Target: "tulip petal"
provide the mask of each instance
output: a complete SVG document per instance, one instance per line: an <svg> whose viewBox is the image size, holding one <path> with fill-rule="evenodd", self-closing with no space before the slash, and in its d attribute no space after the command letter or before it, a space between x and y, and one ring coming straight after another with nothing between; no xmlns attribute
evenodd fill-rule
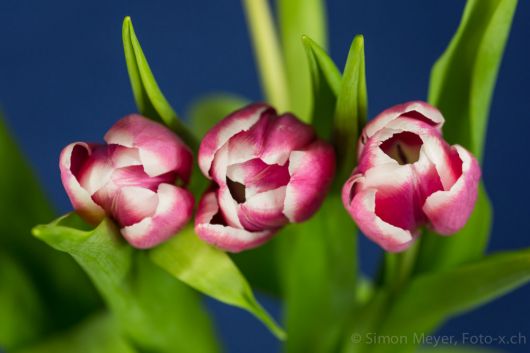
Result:
<svg viewBox="0 0 530 353"><path fill-rule="evenodd" d="M150 248L157 245L175 235L191 218L193 210L193 195L186 189L169 184L161 183L157 189L158 203L155 212L151 217L147 217L139 222L132 225L123 227L121 233L131 245L137 248Z"/></svg>
<svg viewBox="0 0 530 353"><path fill-rule="evenodd" d="M359 145L358 153L361 154L367 140L394 120L400 117L406 117L410 119L421 121L431 126L435 127L437 131L441 131L444 122L444 118L438 110L430 104L420 101L413 101L394 106L384 111L366 125L362 133Z"/></svg>
<svg viewBox="0 0 530 353"><path fill-rule="evenodd" d="M299 121L293 114L285 114L278 117L273 117L273 121L269 123L269 127L266 135L265 144L260 158L267 164L275 164L284 165L289 158L291 151L304 149L307 146L316 138L312 127Z"/></svg>
<svg viewBox="0 0 530 353"><path fill-rule="evenodd" d="M291 178L287 187L283 214L292 222L300 222L309 218L320 206L326 195L326 191L332 181L335 170L335 157L333 149L330 145L321 141L316 141L304 150L292 152L289 159L289 171Z"/></svg>
<svg viewBox="0 0 530 353"><path fill-rule="evenodd" d="M281 187L287 185L290 179L289 171L287 166L275 164L270 165L265 163L261 159L257 158L238 164L230 165L227 170L227 177L231 180L245 185L246 193L246 199L256 194Z"/></svg>
<svg viewBox="0 0 530 353"><path fill-rule="evenodd" d="M283 208L286 191L286 187L284 186L277 189L265 191L257 194L247 199L245 203L239 205L238 216L242 226L247 230L252 231L257 231L269 228L278 228L288 223L288 219L283 215Z"/></svg>
<svg viewBox="0 0 530 353"><path fill-rule="evenodd" d="M477 161L469 152L459 145L453 146L461 162L461 175L449 189L435 192L427 198L423 207L424 212L428 218L434 230L441 235L449 235L455 233L464 226L472 212L477 197L479 180L481 174L479 165Z"/></svg>
<svg viewBox="0 0 530 353"><path fill-rule="evenodd" d="M76 176L84 164L90 156L92 150L95 146L80 142L67 145L62 151L60 157L60 167L62 183L69 197L73 207L81 217L91 224L98 224L105 216L105 211L97 204L93 201L89 192L81 186Z"/></svg>
<svg viewBox="0 0 530 353"><path fill-rule="evenodd" d="M371 189L365 189L360 192L356 193L348 209L350 213L363 233L369 238L378 244L387 251L392 252L398 252L407 249L414 241L417 235L408 230L400 228L382 220L376 213L376 195L379 191Z"/></svg>
<svg viewBox="0 0 530 353"><path fill-rule="evenodd" d="M198 236L205 241L224 250L232 252L237 252L259 246L265 242L273 236L276 230L272 229L256 232L248 231L244 229L229 226L225 223L220 211L216 193L213 189L205 193L199 203L197 214L195 218L195 229Z"/></svg>
<svg viewBox="0 0 530 353"><path fill-rule="evenodd" d="M184 182L188 182L190 176L193 157L190 150L181 139L165 126L136 114L132 114L118 121L106 134L104 138L108 144L115 144L127 147L138 149L139 157L146 173L152 177L161 175L170 172L175 172Z"/></svg>
<svg viewBox="0 0 530 353"><path fill-rule="evenodd" d="M141 187L124 187L119 190L119 193L111 207L111 212L114 217L122 227L129 226L137 223L148 217L153 216L156 211L159 199L157 193L148 189Z"/></svg>
<svg viewBox="0 0 530 353"><path fill-rule="evenodd" d="M249 130L258 120L265 111L274 111L272 108L264 104L253 104L231 114L216 125L206 134L201 143L199 150L199 155L198 162L201 170L205 176L210 176L210 169L216 153L231 137L242 131Z"/></svg>

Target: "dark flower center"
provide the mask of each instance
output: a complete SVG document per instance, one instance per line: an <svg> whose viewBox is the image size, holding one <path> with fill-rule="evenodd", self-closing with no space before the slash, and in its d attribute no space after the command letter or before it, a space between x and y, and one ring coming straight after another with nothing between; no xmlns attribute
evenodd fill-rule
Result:
<svg viewBox="0 0 530 353"><path fill-rule="evenodd" d="M400 133L395 134L380 145L380 148L383 152L396 161L401 165L411 164L418 161L421 147L424 143L417 134L405 131Z"/></svg>

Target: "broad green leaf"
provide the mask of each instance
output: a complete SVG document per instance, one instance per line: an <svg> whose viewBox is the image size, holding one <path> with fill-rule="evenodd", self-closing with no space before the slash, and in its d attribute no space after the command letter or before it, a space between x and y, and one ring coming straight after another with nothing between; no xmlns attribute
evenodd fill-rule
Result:
<svg viewBox="0 0 530 353"><path fill-rule="evenodd" d="M334 140L336 144L338 167L337 179L340 186L347 179L354 167L356 162L356 152L357 143L361 130L367 119L367 95L365 71L364 46L364 39L362 35L357 35L354 39L351 46L343 74L342 81L336 105L334 122Z"/></svg>
<svg viewBox="0 0 530 353"><path fill-rule="evenodd" d="M274 22L268 0L242 0L251 37L263 92L267 102L282 112L291 108L284 64Z"/></svg>
<svg viewBox="0 0 530 353"><path fill-rule="evenodd" d="M44 331L44 307L37 293L36 289L28 277L14 259L9 256L5 251L0 251L0 310L1 314L0 327L0 347L11 350L33 341Z"/></svg>
<svg viewBox="0 0 530 353"><path fill-rule="evenodd" d="M489 109L499 67L510 29L513 15L517 4L517 0L468 0L460 25L457 31L446 50L435 64L432 71L429 93L429 101L440 109L446 119L444 134L448 141L452 143L459 143L472 151L481 160L484 145Z"/></svg>
<svg viewBox="0 0 530 353"><path fill-rule="evenodd" d="M197 290L222 302L242 308L248 311L263 322L278 339L285 339L285 333L266 312L256 300L248 283L231 259L226 253L202 241L196 236L192 227L187 227L177 236L151 251L150 255L153 261L172 275Z"/></svg>
<svg viewBox="0 0 530 353"><path fill-rule="evenodd" d="M192 104L187 115L190 120L191 125L191 129L198 139L202 139L205 134L216 124L225 117L248 104L249 100L235 95L223 93L213 94L201 98Z"/></svg>
<svg viewBox="0 0 530 353"><path fill-rule="evenodd" d="M407 344L393 346L393 352L410 352L414 343L412 336L416 334L429 333L443 321L488 302L530 281L530 249L501 253L488 256L480 260L445 271L417 276L400 294L387 314L381 328L377 331L379 335L383 336L387 335L408 336ZM370 352L385 352L389 349L383 345L374 347Z"/></svg>
<svg viewBox="0 0 530 353"><path fill-rule="evenodd" d="M290 109L301 119L308 122L310 117L312 102L314 98L311 94L309 68L307 64L306 57L301 41L302 35L306 35L312 38L326 49L327 45L327 32L326 25L325 5L323 0L277 0L279 30L282 46L282 50L286 69L287 83L289 89Z"/></svg>
<svg viewBox="0 0 530 353"><path fill-rule="evenodd" d="M316 215L305 223L290 226L277 236L282 243L280 268L284 270L284 284L286 307L285 316L288 335L285 352L299 352L330 353L342 339L342 328L352 312L356 297L356 226L343 208L339 195L331 195L325 202Z"/></svg>
<svg viewBox="0 0 530 353"><path fill-rule="evenodd" d="M134 353L136 352L120 334L114 318L106 312L90 318L78 326L66 332L59 334L33 346L16 351L13 353L114 353Z"/></svg>
<svg viewBox="0 0 530 353"><path fill-rule="evenodd" d="M152 119L163 123L173 130L189 145L194 149L197 147L197 142L183 123L181 122L176 113L167 101L160 89L151 70L137 38L130 17L126 17L123 23L122 34L125 58L132 88L138 110L142 114Z"/></svg>
<svg viewBox="0 0 530 353"><path fill-rule="evenodd" d="M99 305L97 294L87 277L76 263L67 254L59 254L31 236L31 228L36 224L48 221L54 217L54 212L31 168L14 140L11 136L0 112L0 165L5 166L0 174L0 213L2 217L0 224L0 248L12 256L26 274L37 290L47 311L46 320L46 330L52 330L66 327L76 322L93 310ZM38 323L38 319L28 322L29 325Z"/></svg>
<svg viewBox="0 0 530 353"><path fill-rule="evenodd" d="M143 351L166 353L175 352L219 352L208 316L201 305L200 299L192 290L172 277L152 263L145 252L133 249L122 239L114 224L109 220L105 220L93 230L88 229L74 213L58 219L48 225L34 227L34 235L58 250L69 253L86 271L103 296L112 312L116 317L125 336Z"/></svg>
<svg viewBox="0 0 530 353"><path fill-rule="evenodd" d="M311 75L312 99L313 104L311 118L312 124L320 137L326 139L330 139L333 129L334 117L337 100L341 87L341 74L332 60L323 49L309 37L303 35L303 43L306 50L307 58Z"/></svg>
<svg viewBox="0 0 530 353"><path fill-rule="evenodd" d="M492 223L492 209L486 193L482 185L479 188L478 196L473 213L464 228L450 237L441 236L431 231L423 235L420 242L420 249L415 270L416 273L420 273L447 269L469 261L481 259L487 247Z"/></svg>

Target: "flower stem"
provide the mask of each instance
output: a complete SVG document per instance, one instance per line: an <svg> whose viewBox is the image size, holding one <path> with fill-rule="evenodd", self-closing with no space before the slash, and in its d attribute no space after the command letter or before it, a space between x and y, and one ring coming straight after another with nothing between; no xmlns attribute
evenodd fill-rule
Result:
<svg viewBox="0 0 530 353"><path fill-rule="evenodd" d="M278 39L271 12L267 0L243 0L244 7L247 21L252 39L254 51L260 74L260 78L266 100L281 112L290 109L287 83L284 64Z"/></svg>

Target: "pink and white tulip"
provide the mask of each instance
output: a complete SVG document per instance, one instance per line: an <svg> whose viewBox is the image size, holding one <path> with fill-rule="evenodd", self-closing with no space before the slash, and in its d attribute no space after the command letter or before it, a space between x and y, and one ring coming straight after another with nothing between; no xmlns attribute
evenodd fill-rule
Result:
<svg viewBox="0 0 530 353"><path fill-rule="evenodd" d="M63 149L60 158L61 179L74 208L83 219L92 224L97 224L106 216L112 217L120 227L121 233L130 244L138 248L150 248L164 241L179 231L191 219L194 201L192 194L182 186L189 182L193 160L191 151L176 135L162 125L138 115L130 115L118 121L104 136L106 144L93 144L81 142L72 143Z"/></svg>
<svg viewBox="0 0 530 353"><path fill-rule="evenodd" d="M442 235L451 235L463 227L471 214L476 200L479 180L481 173L477 160L465 149L458 145L451 146L443 139L441 131L444 119L440 112L432 106L423 102L409 102L385 110L364 128L359 144L359 164L343 187L342 197L346 208L364 234L387 251L398 252L407 249L419 235L421 226L426 225Z"/></svg>
<svg viewBox="0 0 530 353"><path fill-rule="evenodd" d="M232 252L236 252L255 247L265 242L273 236L277 230L288 223L304 221L314 214L321 204L334 175L335 165L334 151L330 145L318 139L311 127L303 123L291 114L277 115L274 109L264 104L252 104L230 115L209 131L202 141L199 152L199 165L204 175L213 181L212 186L203 196L199 204L195 224L196 232L200 238L218 247Z"/></svg>

